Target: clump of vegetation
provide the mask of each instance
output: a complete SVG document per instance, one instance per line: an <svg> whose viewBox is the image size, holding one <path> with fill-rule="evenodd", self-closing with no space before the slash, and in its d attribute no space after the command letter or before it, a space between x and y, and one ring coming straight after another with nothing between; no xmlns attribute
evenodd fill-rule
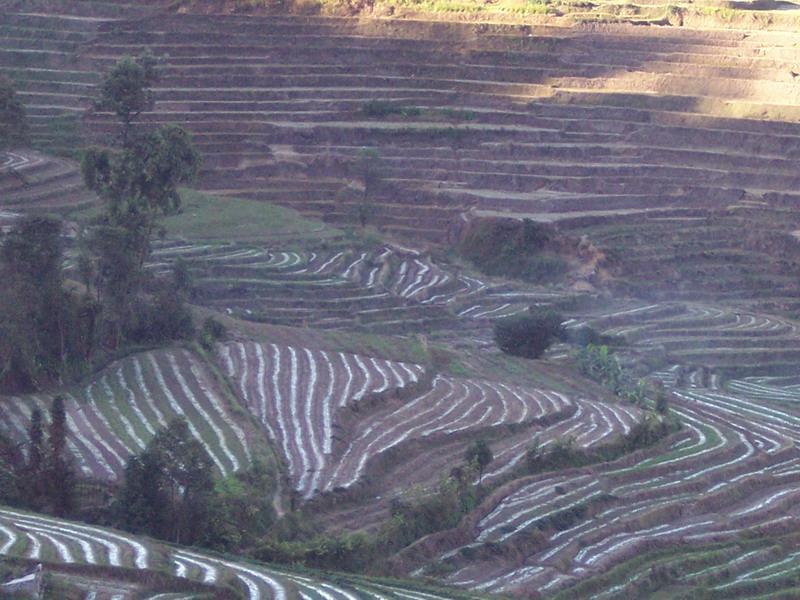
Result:
<svg viewBox="0 0 800 600"><path fill-rule="evenodd" d="M24 106L17 96L13 83L6 77L0 75L0 150L3 150L24 145L28 142L29 127Z"/></svg>
<svg viewBox="0 0 800 600"><path fill-rule="evenodd" d="M241 472L221 480L214 479L212 460L201 444L191 433L186 420L178 418L156 434L142 453L131 457L126 466L124 483L115 502L112 519L115 525L127 530L182 544L197 544L222 550L241 549L265 534L274 521L275 515L270 499L274 483L272 474L261 463L255 463L249 471Z"/></svg>
<svg viewBox="0 0 800 600"><path fill-rule="evenodd" d="M62 226L61 221L46 217L28 217L19 221L7 235L0 249L0 276L4 284L0 287L0 392L17 393L40 389L50 383L80 374L85 367L86 359L91 356L93 344L92 327L96 306L91 297L74 293L66 289L63 270L64 256L61 234Z"/></svg>
<svg viewBox="0 0 800 600"><path fill-rule="evenodd" d="M520 221L508 219L484 219L473 224L459 245L459 253L472 262L482 271L488 274L515 278L536 283L555 281L567 271L567 264L564 258L548 249L554 241L554 233L551 227L526 219Z"/></svg>
<svg viewBox="0 0 800 600"><path fill-rule="evenodd" d="M362 104L362 113L369 117L379 117L399 116L404 118L421 116L422 111L419 107L402 105L392 102L384 100L373 99Z"/></svg>
<svg viewBox="0 0 800 600"><path fill-rule="evenodd" d="M97 107L115 112L121 123L120 146L114 149L92 148L86 152L82 165L84 183L105 201L105 210L95 221L83 241L81 268L87 287L94 289L99 307L98 326L100 338L106 346L116 350L124 341L155 342L194 335L190 316L183 303L184 294L174 286L163 285L147 288L148 278L144 265L150 253L152 239L159 228L159 218L177 211L182 203L178 186L194 179L201 161L187 133L178 126L166 126L143 134L134 129L134 122L141 113L153 107L153 97L149 88L156 80L153 57L145 56L139 59L124 58L116 64L102 85Z"/></svg>
<svg viewBox="0 0 800 600"><path fill-rule="evenodd" d="M594 448L582 449L575 446L574 438L558 439L546 451L534 442L527 450L521 475L535 474L611 461L635 451L650 447L681 428L678 418L657 416L649 412L640 422L633 426L628 434L613 442Z"/></svg>
<svg viewBox="0 0 800 600"><path fill-rule="evenodd" d="M467 464L472 465L477 468L479 476L478 479L479 484L482 483L482 479L484 470L494 459L493 453L487 442L483 439L478 439L469 446L465 453L465 460Z"/></svg>
<svg viewBox="0 0 800 600"><path fill-rule="evenodd" d="M371 221L376 212L374 197L382 178L382 161L379 151L374 148L365 147L360 150L354 165L355 172L361 192L355 199L351 209L353 218L357 221L362 229Z"/></svg>
<svg viewBox="0 0 800 600"><path fill-rule="evenodd" d="M204 349L208 351L213 350L215 344L227 336L227 330L225 326L212 316L205 319L205 320L199 334L199 342Z"/></svg>
<svg viewBox="0 0 800 600"><path fill-rule="evenodd" d="M46 427L42 413L38 408L33 410L28 431L28 438L24 444L15 445L0 437L0 502L48 513L62 517L72 515L75 509L76 482L77 478L73 458L67 447L68 426L63 396L55 396L50 409L50 424ZM24 446L27 450L25 458L20 450Z"/></svg>
<svg viewBox="0 0 800 600"><path fill-rule="evenodd" d="M562 315L553 311L530 311L496 320L494 326L494 333L495 341L500 349L505 353L532 359L539 358L555 339L559 339L563 334L562 324L564 320Z"/></svg>
<svg viewBox="0 0 800 600"><path fill-rule="evenodd" d="M412 488L403 497L393 499L391 505L391 518L374 534L357 533L334 536L321 533L299 512L289 513L276 523L267 539L257 547L253 554L259 560L289 564L301 563L309 567L350 571L381 570L380 562L426 535L452 528L484 498L486 492L478 482L480 470L491 462L491 450L486 442L477 441L464 453L467 461L464 465L453 469L449 475L442 477L435 489Z"/></svg>
<svg viewBox="0 0 800 600"><path fill-rule="evenodd" d="M634 379L623 369L615 355L610 351L608 346L602 345L588 344L579 350L574 356L579 369L584 375L608 388L617 396L634 404L644 405L647 395L647 387L644 381Z"/></svg>

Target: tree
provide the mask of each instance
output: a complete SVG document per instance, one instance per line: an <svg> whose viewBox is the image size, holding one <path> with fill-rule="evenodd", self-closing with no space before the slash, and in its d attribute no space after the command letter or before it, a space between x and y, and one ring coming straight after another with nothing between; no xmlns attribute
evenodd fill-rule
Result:
<svg viewBox="0 0 800 600"><path fill-rule="evenodd" d="M37 407L31 414L31 424L28 431L29 436L28 453L28 458L25 470L23 483L25 487L25 494L28 505L35 510L41 510L45 497L44 483L45 479L44 467L46 455L44 445L44 431L41 412Z"/></svg>
<svg viewBox="0 0 800 600"><path fill-rule="evenodd" d="M16 505L20 504L24 505L27 494L23 484L24 477L20 476L25 466L24 459L19 449L19 445L0 435L0 504Z"/></svg>
<svg viewBox="0 0 800 600"><path fill-rule="evenodd" d="M656 386L655 397L655 409L659 414L664 415L669 411L669 407L668 398L666 391L664 388L663 383L659 382Z"/></svg>
<svg viewBox="0 0 800 600"><path fill-rule="evenodd" d="M88 187L100 195L106 201L108 225L125 228L135 248L135 255L138 266L142 266L148 255L150 242L159 216L176 212L180 207L181 201L177 186L190 182L196 176L200 163L200 158L186 131L179 127L170 125L148 134L139 137L118 154L105 149L92 148L87 151L82 164L84 180Z"/></svg>
<svg viewBox="0 0 800 600"><path fill-rule="evenodd" d="M25 108L18 98L13 83L7 78L0 75L0 151L26 144L28 140L28 126Z"/></svg>
<svg viewBox="0 0 800 600"><path fill-rule="evenodd" d="M75 476L73 465L66 444L68 429L64 400L62 396L56 396L53 400L51 410L51 421L49 431L49 444L46 471L46 477L48 488L48 497L53 513L57 516L66 516L71 512L74 506Z"/></svg>
<svg viewBox="0 0 800 600"><path fill-rule="evenodd" d="M551 311L534 312L530 310L526 313L495 320L494 331L495 341L500 349L505 353L526 358L538 358L554 340L562 335L562 328L563 316L558 313Z"/></svg>
<svg viewBox="0 0 800 600"><path fill-rule="evenodd" d="M361 197L356 203L354 210L355 216L362 228L365 227L375 211L375 207L373 203L374 192L381 179L381 160L379 152L373 148L364 148L358 153L357 171L362 189Z"/></svg>
<svg viewBox="0 0 800 600"><path fill-rule="evenodd" d="M203 536L203 529L196 524L206 522L209 516L214 493L213 462L200 442L193 437L184 418L178 418L169 423L167 428L160 430L141 454L131 457L125 469L125 481L118 498L118 518L122 527L136 533L143 533L178 543L193 544Z"/></svg>
<svg viewBox="0 0 800 600"><path fill-rule="evenodd" d="M467 463L476 465L479 472L479 483L481 483L484 470L494 459L491 449L486 441L482 439L478 439L469 446L465 453L465 459Z"/></svg>
<svg viewBox="0 0 800 600"><path fill-rule="evenodd" d="M200 158L186 130L172 125L139 135L133 128L133 122L140 113L153 107L153 97L149 88L155 81L154 60L147 55L138 59L126 58L117 63L104 81L97 107L115 112L120 120L122 129L122 147L117 149L91 148L85 154L82 164L83 181L104 200L106 209L83 244L86 256L80 260L81 274L85 281L93 281L101 307L101 336L107 346L118 348L126 331L143 331L141 320L134 322L135 306L139 301L145 278L144 265L150 253L151 242L161 216L177 212L181 203L178 187L190 182L198 173ZM149 325L143 328L149 331L153 329Z"/></svg>
<svg viewBox="0 0 800 600"><path fill-rule="evenodd" d="M95 107L100 110L105 110L115 113L121 122L122 127L121 134L123 147L128 145L132 123L141 113L152 109L154 104L154 97L150 88L157 82L157 75L155 69L156 61L152 55L146 54L138 58L126 57L119 60L106 77L101 86L99 99L95 102Z"/></svg>
<svg viewBox="0 0 800 600"><path fill-rule="evenodd" d="M27 217L20 220L7 236L0 250L0 276L4 284L0 287L0 389L11 392L26 391L38 388L42 379L61 379L64 374L83 360L86 345L92 342L83 335L83 328L78 324L79 301L63 288L63 252L60 221L45 217Z"/></svg>

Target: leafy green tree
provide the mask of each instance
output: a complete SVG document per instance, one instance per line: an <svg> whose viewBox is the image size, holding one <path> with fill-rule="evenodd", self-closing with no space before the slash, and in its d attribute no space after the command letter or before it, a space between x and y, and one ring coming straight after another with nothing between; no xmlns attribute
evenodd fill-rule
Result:
<svg viewBox="0 0 800 600"><path fill-rule="evenodd" d="M357 173L362 192L353 209L355 217L359 223L360 227L364 228L375 213L374 196L375 190L382 178L382 163L379 151L374 148L364 148L359 151L356 165Z"/></svg>
<svg viewBox="0 0 800 600"><path fill-rule="evenodd" d="M126 57L118 61L106 77L101 86L99 99L95 103L96 109L109 111L115 113L121 122L122 128L121 134L123 146L127 146L130 138L132 123L141 113L152 109L154 105L154 97L151 88L157 81L156 60L152 55L146 54L138 58Z"/></svg>
<svg viewBox="0 0 800 600"><path fill-rule="evenodd" d="M224 551L233 551L254 546L262 541L274 523L276 516L272 501L275 488L275 473L266 466L263 462L256 460L249 470L236 473L215 482L214 494L210 503L209 516L204 528L200 542L205 546Z"/></svg>
<svg viewBox="0 0 800 600"><path fill-rule="evenodd" d="M75 484L75 473L71 456L67 448L67 440L68 428L64 400L62 396L56 396L53 400L51 408L51 420L49 431L47 462L45 470L46 474L48 500L53 513L57 516L68 516L74 508Z"/></svg>
<svg viewBox="0 0 800 600"><path fill-rule="evenodd" d="M26 494L24 487L24 476L19 476L25 466L24 460L17 444L0 435L0 503L10 505L16 505L25 504Z"/></svg>
<svg viewBox="0 0 800 600"><path fill-rule="evenodd" d="M656 390L655 395L655 409L659 414L664 415L669 411L668 397L663 385L659 385Z"/></svg>
<svg viewBox="0 0 800 600"><path fill-rule="evenodd" d="M204 531L198 524L207 522L210 514L214 491L213 470L214 464L201 443L193 437L184 418L177 418L155 436L140 455L131 457L126 467L124 484L120 492L117 505L119 524L124 528L137 533L143 533L177 543L194 544L202 538Z"/></svg>
<svg viewBox="0 0 800 600"><path fill-rule="evenodd" d="M562 328L563 316L553 311L545 311L537 312L529 311L525 313L496 320L494 327L494 333L495 341L500 349L505 353L526 358L539 358L553 341L562 335Z"/></svg>
<svg viewBox="0 0 800 600"><path fill-rule="evenodd" d="M492 451L488 443L482 439L478 439L469 446L465 453L465 458L466 462L477 466L479 474L479 483L481 483L484 470L494 459Z"/></svg>
<svg viewBox="0 0 800 600"><path fill-rule="evenodd" d="M158 221L161 216L179 211L181 202L178 187L190 182L198 173L200 158L187 132L178 126L167 126L140 135L132 126L140 113L153 107L153 97L150 87L155 81L155 62L149 55L138 59L124 58L116 65L104 80L97 107L114 112L120 120L122 129L122 148L91 148L85 154L82 164L84 182L105 201L106 210L84 241L85 256L80 260L80 271L84 281L93 282L101 307L101 337L105 345L115 349L121 344L127 332L139 338L155 338L154 333L163 329L156 323L143 323L141 305L146 276L144 265L150 254L152 238L159 228ZM187 331L184 326L170 331ZM164 304L163 297L156 304Z"/></svg>
<svg viewBox="0 0 800 600"><path fill-rule="evenodd" d="M0 287L0 389L10 392L34 390L49 380L61 380L64 375L81 368L87 348L93 340L87 339L79 317L82 302L64 289L63 270L63 252L60 221L45 217L28 217L19 221L7 236L0 250L0 275L4 284Z"/></svg>
<svg viewBox="0 0 800 600"><path fill-rule="evenodd" d="M17 96L13 83L7 78L0 75L0 151L27 144L29 129L24 106Z"/></svg>
<svg viewBox="0 0 800 600"><path fill-rule="evenodd" d="M216 343L227 335L227 328L221 323L213 317L207 317L204 322L200 332L199 341L202 347L207 351L212 351Z"/></svg>
<svg viewBox="0 0 800 600"><path fill-rule="evenodd" d="M178 189L179 185L188 183L196 176L200 163L200 158L187 132L178 126L165 126L156 131L139 137L120 153L115 153L106 149L93 148L87 151L83 161L82 168L85 183L105 200L108 211L106 220L109 225L121 227L126 230L135 249L136 264L141 268L148 256L149 247L159 216L174 213L180 208L181 201Z"/></svg>
<svg viewBox="0 0 800 600"><path fill-rule="evenodd" d="M28 458L23 479L27 504L35 510L41 510L45 499L45 493L44 484L46 480L44 471L45 463L44 431L42 415L41 411L37 408L32 413L30 426L28 432L29 441L28 446Z"/></svg>

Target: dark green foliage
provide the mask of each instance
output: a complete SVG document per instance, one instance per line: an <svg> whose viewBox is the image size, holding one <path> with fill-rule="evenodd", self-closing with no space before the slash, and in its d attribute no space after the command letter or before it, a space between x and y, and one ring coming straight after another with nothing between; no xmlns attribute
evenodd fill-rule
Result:
<svg viewBox="0 0 800 600"><path fill-rule="evenodd" d="M669 410L668 397L663 385L659 385L656 389L655 396L655 410L660 414L665 415Z"/></svg>
<svg viewBox="0 0 800 600"><path fill-rule="evenodd" d="M19 446L0 435L0 503L11 505L23 505L26 493L24 476L25 464Z"/></svg>
<svg viewBox="0 0 800 600"><path fill-rule="evenodd" d="M225 551L238 551L252 546L265 536L275 519L272 498L276 484L274 472L258 461L247 471L237 473L222 480L215 480L213 463L200 442L193 437L185 420L178 417L156 435L141 454L130 457L126 466L124 483L117 497L112 518L117 526L135 533L142 533L177 543L194 544Z"/></svg>
<svg viewBox="0 0 800 600"><path fill-rule="evenodd" d="M196 334L191 312L185 303L181 295L169 288L157 292L152 298L139 300L131 306L131 317L126 323L123 333L125 339L130 342L142 344L153 344L180 339L190 339Z"/></svg>
<svg viewBox="0 0 800 600"><path fill-rule="evenodd" d="M37 408L32 412L29 430L28 459L22 480L24 486L26 499L30 507L35 510L42 510L45 496L45 458L44 431L41 411Z"/></svg>
<svg viewBox="0 0 800 600"><path fill-rule="evenodd" d="M335 536L319 534L305 540L283 541L274 536L258 546L254 553L255 558L262 561L289 564L302 564L312 568L331 569L346 571L364 571L375 559L376 546L370 537L362 533Z"/></svg>
<svg viewBox="0 0 800 600"><path fill-rule="evenodd" d="M92 148L87 151L82 164L83 178L88 187L99 194L107 203L109 223L123 227L130 232L138 232L143 240L149 242L159 215L175 213L180 207L179 185L190 182L196 174L200 163L200 158L191 141L187 132L180 127L171 125L163 127L153 132L136 137L118 154L105 149ZM149 248L141 242L138 246L138 261L142 264Z"/></svg>
<svg viewBox="0 0 800 600"><path fill-rule="evenodd" d="M459 252L484 272L491 275L507 276L532 282L544 282L556 280L567 270L567 263L562 257L547 251L555 238L551 227L526 219L520 221L508 219L483 219L473 224L459 245Z"/></svg>
<svg viewBox="0 0 800 600"><path fill-rule="evenodd" d="M363 229L375 213L374 197L375 191L382 178L382 162L379 152L373 148L363 148L359 153L355 165L356 175L362 188L362 193L353 206L353 215Z"/></svg>
<svg viewBox="0 0 800 600"><path fill-rule="evenodd" d="M478 439L469 446L465 453L465 461L469 464L473 464L477 466L479 474L479 483L482 482L482 477L484 469L493 461L494 457L491 449L486 441L482 439Z"/></svg>
<svg viewBox="0 0 800 600"><path fill-rule="evenodd" d="M551 311L538 311L534 312L529 310L528 312L496 320L494 327L494 333L495 341L500 349L505 353L526 358L539 358L553 341L562 335L562 329L561 324L564 320L561 314Z"/></svg>
<svg viewBox="0 0 800 600"><path fill-rule="evenodd" d="M362 112L369 117L386 117L394 115L400 116L405 118L419 116L422 112L419 107L399 105L393 102L382 100L372 100L365 102L362 106Z"/></svg>
<svg viewBox="0 0 800 600"><path fill-rule="evenodd" d="M355 534L332 537L321 533L299 512L290 513L277 522L270 535L253 553L259 560L292 564L301 563L309 567L353 571L380 570L384 559L426 535L457 526L463 517L477 506L486 491L473 484L478 472L474 463L453 469L449 476L443 477L435 491L412 490L403 498L395 498L391 505L391 518L373 535Z"/></svg>
<svg viewBox="0 0 800 600"><path fill-rule="evenodd" d="M199 341L201 345L205 350L209 351L213 350L214 344L227 336L227 330L224 325L214 318L212 317L207 317L204 322L200 334Z"/></svg>
<svg viewBox="0 0 800 600"><path fill-rule="evenodd" d="M13 83L4 76L0 76L0 151L27 144L29 130L24 106L17 97Z"/></svg>
<svg viewBox="0 0 800 600"><path fill-rule="evenodd" d="M51 421L49 429L48 450L45 471L47 497L49 506L53 514L60 517L70 514L74 508L75 481L76 477L71 456L67 448L66 441L68 429L66 419L66 414L63 397L57 395L53 401L51 409Z"/></svg>
<svg viewBox="0 0 800 600"><path fill-rule="evenodd" d="M215 483L214 492L210 504L208 521L204 525L204 530L199 541L204 546L223 551L233 551L251 547L260 542L275 522L276 516L272 501L272 496L276 485L274 473L263 463L255 461L249 470L237 473Z"/></svg>
<svg viewBox="0 0 800 600"><path fill-rule="evenodd" d="M646 402L647 388L643 380L634 380L622 367L614 354L610 351L608 346L589 344L577 352L575 356L576 363L583 374L606 387L622 399L635 404L642 405Z"/></svg>
<svg viewBox="0 0 800 600"><path fill-rule="evenodd" d="M53 400L50 412L50 423L46 437L42 413L37 408L32 412L27 441L28 457L26 462L22 457L19 449L0 437L0 490L0 502L22 506L40 512L46 512L62 517L72 514L75 508L76 474L72 456L66 445L68 429L64 399L57 395Z"/></svg>
<svg viewBox="0 0 800 600"><path fill-rule="evenodd" d="M84 240L84 254L79 263L82 278L93 284L101 310L98 334L107 348L117 349L123 341L153 342L193 335L189 312L182 306L191 289L187 269L176 271L170 291L157 290L147 297L144 266L151 249L151 242L161 216L178 212L181 202L178 186L191 181L199 170L200 158L186 131L176 126L165 126L142 135L132 130L132 122L139 113L152 107L152 95L149 88L155 81L154 62L150 57L135 60L128 57L120 61L106 78L97 107L115 112L121 121L123 129L122 149L91 148L84 155L82 170L85 183L105 201L106 209Z"/></svg>
<svg viewBox="0 0 800 600"><path fill-rule="evenodd" d="M153 94L150 88L158 81L155 69L156 61L151 55L144 55L137 59L126 57L117 62L105 79L101 87L100 96L96 103L96 109L109 111L115 113L122 123L122 133L123 145L127 144L132 121L138 117L142 112L152 109L154 104Z"/></svg>
<svg viewBox="0 0 800 600"><path fill-rule="evenodd" d="M142 533L177 543L190 544L198 542L204 536L204 528L197 525L206 522L210 516L214 485L212 476L213 463L200 442L193 437L185 420L179 418L172 421L167 428L159 431L141 454L131 457L125 469L125 482L120 492L117 506L119 523L124 528L135 533Z"/></svg>
<svg viewBox="0 0 800 600"><path fill-rule="evenodd" d="M392 518L378 534L378 539L387 552L395 552L424 536L434 532L452 528L456 526L464 516L476 506L481 497L478 489L472 485L476 472L468 467L454 473L449 477L442 479L436 493L424 495L409 500L397 499L392 502Z"/></svg>
<svg viewBox="0 0 800 600"><path fill-rule="evenodd" d="M643 420L632 427L630 432L618 440L600 447L583 450L575 447L573 438L559 439L545 452L533 443L527 450L525 463L519 475L542 473L614 460L624 455L653 445L680 429L680 423L677 419L656 417L650 412Z"/></svg>
<svg viewBox="0 0 800 600"><path fill-rule="evenodd" d="M175 262L172 269L172 288L178 293L185 296L193 296L193 281L190 269L186 261L179 257Z"/></svg>
<svg viewBox="0 0 800 600"><path fill-rule="evenodd" d="M92 338L87 333L85 318L88 299L77 297L65 290L62 270L63 256L60 221L43 217L29 217L21 220L6 237L0 250L0 274L3 284L0 288L0 391L13 393L38 389L47 383L82 371L86 356L91 353Z"/></svg>

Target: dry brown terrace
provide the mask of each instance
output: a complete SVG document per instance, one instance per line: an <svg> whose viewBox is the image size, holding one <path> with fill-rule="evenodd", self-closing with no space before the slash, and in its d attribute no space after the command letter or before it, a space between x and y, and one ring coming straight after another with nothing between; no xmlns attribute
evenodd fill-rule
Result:
<svg viewBox="0 0 800 600"><path fill-rule="evenodd" d="M791 32L700 31L674 27L581 26L572 28L355 19L161 14L151 18L121 19L127 9L107 9L106 21L21 12L17 2L4 19L8 48L0 52L0 66L30 61L53 66L25 69L24 98L30 102L39 140L53 138L51 114L85 109L99 73L120 57L147 49L162 57L157 111L144 117L147 123L179 122L191 129L206 158L202 186L210 190L283 203L333 222L351 222L357 197L355 159L364 146L379 148L383 182L371 200L378 210L374 221L390 233L442 242L460 212L530 216L593 234L629 259L624 276L637 280L654 264L664 280L707 278L718 268L732 270L717 287L727 289L742 276L732 264L744 264L753 277L764 259L772 276L789 275L781 297L790 297L795 266L776 263L771 257L798 225L795 214L800 128L796 125L800 55ZM109 115L94 115L84 123L90 138L99 139L113 131ZM369 115L364 109L373 99L408 109L403 115L380 106ZM739 235L744 226L771 241L761 247ZM754 295L752 282L739 288L743 296ZM65 5L38 1L39 11ZM676 259L686 268L673 270Z"/></svg>

